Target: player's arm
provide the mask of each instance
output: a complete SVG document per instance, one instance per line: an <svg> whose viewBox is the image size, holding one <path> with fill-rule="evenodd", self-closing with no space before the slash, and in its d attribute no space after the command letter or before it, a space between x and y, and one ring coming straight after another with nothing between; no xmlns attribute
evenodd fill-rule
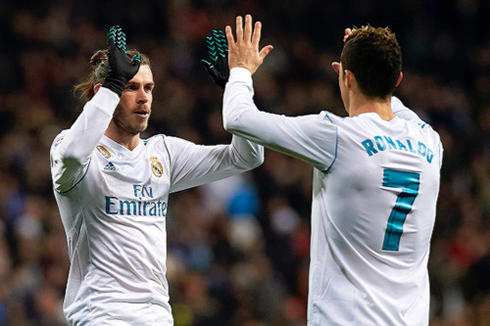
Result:
<svg viewBox="0 0 490 326"><path fill-rule="evenodd" d="M337 127L321 114L291 117L259 111L253 100L253 88L251 74L247 69L239 68L233 68L230 73L230 78L225 90L223 104L223 120L225 129L233 134L241 136L266 147L284 154L298 158L306 162L322 171L326 171L335 158L335 153L337 145Z"/></svg>
<svg viewBox="0 0 490 326"><path fill-rule="evenodd" d="M171 166L171 193L225 178L254 168L262 164L264 157L263 147L246 139L233 135L231 143L227 145L205 146L199 145L174 137L165 137L165 144ZM223 31L212 30L212 35L206 38L209 58L203 59L202 62L213 81L224 89L229 77L228 60L228 45Z"/></svg>
<svg viewBox="0 0 490 326"><path fill-rule="evenodd" d="M82 112L70 129L63 131L55 140L51 148L51 165L53 182L56 192L67 192L83 178L90 161L90 156L109 125L126 83L136 74L139 68L139 58L133 58L132 62L127 61L125 35L118 26L111 28L108 34L108 59L109 63L108 74L103 83L92 99L85 104Z"/></svg>
<svg viewBox="0 0 490 326"><path fill-rule="evenodd" d="M335 156L337 128L319 115L313 115L298 117L290 117L258 111L253 99L253 88L251 75L259 68L267 54L272 50L272 46L265 46L259 52L259 43L261 35L261 22L256 22L252 33L252 16L246 15L244 27L241 16L236 19L236 43L230 26L226 26L226 34L228 42L229 54L230 77L225 89L223 104L223 119L225 129L232 133L246 138L279 152L299 158L323 171L329 167Z"/></svg>
<svg viewBox="0 0 490 326"><path fill-rule="evenodd" d="M51 148L51 165L53 181L55 189L60 192L66 192L74 186L84 175L89 163L91 154L107 128L112 117L112 114L119 101L119 97L108 89L101 88L93 98L85 104L83 111L71 127L57 136Z"/></svg>
<svg viewBox="0 0 490 326"><path fill-rule="evenodd" d="M240 137L233 136L230 145L219 145L211 146L197 145L191 142L178 138L166 136L165 141L166 150L168 154L171 168L171 185L170 192L175 192L218 180L246 171L250 170L262 164L264 157L264 151L263 147Z"/></svg>

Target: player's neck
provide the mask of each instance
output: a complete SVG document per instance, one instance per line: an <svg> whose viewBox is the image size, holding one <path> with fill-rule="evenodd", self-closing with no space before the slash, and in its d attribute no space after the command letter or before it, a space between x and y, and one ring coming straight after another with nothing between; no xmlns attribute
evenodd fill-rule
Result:
<svg viewBox="0 0 490 326"><path fill-rule="evenodd" d="M386 100L377 100L369 99L363 96L353 96L350 100L349 108L348 112L350 117L356 116L365 113L377 113L382 119L387 121L391 120L394 116L393 112L391 108L391 97Z"/></svg>
<svg viewBox="0 0 490 326"><path fill-rule="evenodd" d="M139 134L136 134L136 135L125 132L116 126L115 126L112 121L108 128L104 134L104 135L123 146L130 150L133 150L139 143L140 137L139 139Z"/></svg>

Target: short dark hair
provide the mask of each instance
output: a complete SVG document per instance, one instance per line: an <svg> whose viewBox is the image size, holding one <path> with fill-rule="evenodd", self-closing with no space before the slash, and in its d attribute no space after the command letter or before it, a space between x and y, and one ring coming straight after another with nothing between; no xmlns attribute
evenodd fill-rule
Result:
<svg viewBox="0 0 490 326"><path fill-rule="evenodd" d="M358 28L354 28L352 32L345 41L341 57L341 61L343 69L351 71L354 75L363 94L368 97L385 99L391 95L396 87L397 82L402 69L402 58L401 49L394 33L392 33L388 27L384 28L375 28L369 25Z"/></svg>
<svg viewBox="0 0 490 326"><path fill-rule="evenodd" d="M85 81L75 85L74 90L77 91L81 91L81 97L85 98L86 100L90 100L94 95L94 86L100 83L101 84L103 83L107 75L108 69L108 61L107 50L100 50L95 52L91 58L90 62L92 69L90 74ZM150 66L150 60L147 55L143 54L136 50L128 50L127 55L128 61L131 61L134 55L141 55L141 65L146 65Z"/></svg>

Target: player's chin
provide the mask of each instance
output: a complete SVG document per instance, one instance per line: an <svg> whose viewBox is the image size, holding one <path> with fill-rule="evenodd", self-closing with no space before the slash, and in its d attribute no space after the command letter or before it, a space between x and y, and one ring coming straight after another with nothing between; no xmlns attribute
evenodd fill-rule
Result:
<svg viewBox="0 0 490 326"><path fill-rule="evenodd" d="M146 120L145 122L135 123L130 126L128 126L127 131L132 134L135 135L136 135L146 130L148 126L148 124Z"/></svg>
<svg viewBox="0 0 490 326"><path fill-rule="evenodd" d="M146 120L143 124L142 122L138 127L139 132L142 132L146 130L148 126L148 122Z"/></svg>

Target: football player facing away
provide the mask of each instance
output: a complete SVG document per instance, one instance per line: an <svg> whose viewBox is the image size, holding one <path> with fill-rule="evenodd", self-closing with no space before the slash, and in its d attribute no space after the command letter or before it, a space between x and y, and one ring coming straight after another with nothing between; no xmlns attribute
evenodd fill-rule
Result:
<svg viewBox="0 0 490 326"><path fill-rule="evenodd" d="M259 111L254 102L252 76L272 49L270 44L259 50L261 23L257 21L252 29L252 17L247 14L244 25L240 15L236 20L236 42L230 26L226 27L230 76L225 88L223 113L225 129L276 151L301 159L314 167L311 224L311 254L308 303L308 325L427 325L429 316L429 284L427 268L431 235L435 219L443 150L439 135L427 124L391 94L402 79L401 51L394 34L387 28L375 28L369 25L346 31L340 62L331 63L337 73L341 96L349 117L340 117L326 111L313 115L290 117Z"/></svg>

